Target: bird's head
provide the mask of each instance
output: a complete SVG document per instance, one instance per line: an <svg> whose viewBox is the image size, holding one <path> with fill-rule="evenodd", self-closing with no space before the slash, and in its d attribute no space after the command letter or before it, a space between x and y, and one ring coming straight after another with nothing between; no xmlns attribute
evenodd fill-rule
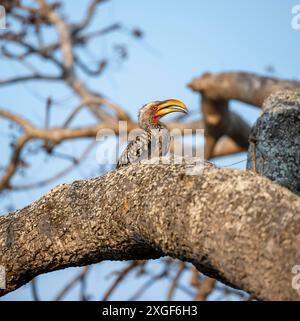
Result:
<svg viewBox="0 0 300 321"><path fill-rule="evenodd" d="M151 102L145 105L140 109L139 116L139 124L141 128L146 129L146 127L148 127L152 125L157 125L158 122L160 118L170 113L177 112L187 113L187 109L186 105L182 102L178 100L172 99L167 99L169 100Z"/></svg>

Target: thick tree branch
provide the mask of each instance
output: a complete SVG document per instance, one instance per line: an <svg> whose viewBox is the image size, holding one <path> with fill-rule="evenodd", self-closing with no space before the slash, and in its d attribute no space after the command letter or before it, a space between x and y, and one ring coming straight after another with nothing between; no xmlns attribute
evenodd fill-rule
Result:
<svg viewBox="0 0 300 321"><path fill-rule="evenodd" d="M38 201L20 210L0 218L0 264L5 266L7 273L7 289L1 291L4 294L17 288L39 274L71 266L86 265L104 260L151 259L166 255L191 262L201 271L210 276L248 292L260 299L299 299L299 293L291 287L291 268L300 262L300 255L298 247L300 239L300 199L295 194L263 177L250 172L218 168L206 163L202 175L187 175L185 165L151 165L141 164L127 167L95 179L60 185Z"/></svg>
<svg viewBox="0 0 300 321"><path fill-rule="evenodd" d="M205 73L200 77L193 79L189 86L193 90L200 93L202 97L201 104L201 109L203 116L206 140L205 149L205 158L209 159L216 156L215 148L218 142L223 136L228 136L237 144L236 152L248 149L248 139L250 132L250 126L239 115L229 110L229 104L230 100L238 100L261 108L264 100L272 93L282 89L300 89L300 82L275 79L261 76L250 73L240 72L229 72L217 74Z"/></svg>
<svg viewBox="0 0 300 321"><path fill-rule="evenodd" d="M192 90L204 93L209 98L213 100L236 100L247 103L254 106L262 107L264 101L270 94L279 90L288 89L300 89L300 82L296 81L283 80L267 77L245 72L228 72L218 74L206 73L199 77L193 79L189 86Z"/></svg>

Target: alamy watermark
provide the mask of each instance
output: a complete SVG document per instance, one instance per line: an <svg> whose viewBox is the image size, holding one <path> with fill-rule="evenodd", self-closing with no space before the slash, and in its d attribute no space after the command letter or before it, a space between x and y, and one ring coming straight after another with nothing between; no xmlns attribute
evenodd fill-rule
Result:
<svg viewBox="0 0 300 321"><path fill-rule="evenodd" d="M204 146L203 142L204 130L200 129L193 130L188 128L182 129L175 128L169 131L165 130L151 129L151 140L145 152L146 144L141 147L142 152L140 156L135 157L134 153L129 154L133 157L129 161L131 164L144 163L151 165L184 164L187 175L201 175L204 167ZM128 142L136 142L136 138L144 134L143 130L139 129L128 130L128 125L126 121L119 121L117 130L109 129L101 129L97 134L96 140L100 143L96 151L96 160L99 165L108 165L115 166L118 162L119 158L123 151L128 146ZM172 150L168 149L168 153L158 154L158 140L164 150L166 147L171 147ZM137 146L142 141L138 139Z"/></svg>
<svg viewBox="0 0 300 321"><path fill-rule="evenodd" d="M294 30L300 30L300 4L298 5L293 6L291 11L293 16L291 21L291 25Z"/></svg>
<svg viewBox="0 0 300 321"><path fill-rule="evenodd" d="M295 276L293 276L292 281L292 288L296 290L300 290L300 265L295 265L294 267L293 265L292 271L291 269L292 274L295 274Z"/></svg>
<svg viewBox="0 0 300 321"><path fill-rule="evenodd" d="M6 11L4 7L5 6L0 5L0 29L5 29L6 27Z"/></svg>
<svg viewBox="0 0 300 321"><path fill-rule="evenodd" d="M6 274L5 267L1 265L0 266L0 289L5 289L6 287Z"/></svg>

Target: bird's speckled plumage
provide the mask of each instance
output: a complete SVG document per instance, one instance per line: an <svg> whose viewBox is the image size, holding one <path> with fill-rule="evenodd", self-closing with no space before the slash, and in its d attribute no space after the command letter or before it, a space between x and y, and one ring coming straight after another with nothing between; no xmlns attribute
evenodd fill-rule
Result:
<svg viewBox="0 0 300 321"><path fill-rule="evenodd" d="M117 164L117 168L133 163L139 162L143 160L149 160L153 158L164 156L168 153L170 145L170 135L169 131L165 125L159 121L159 118L168 113L175 111L182 111L182 109L169 108L165 108L173 105L177 107L176 103L181 104L180 107L184 105L184 112L186 112L186 106L181 102L174 100L167 100L165 101L156 101L146 104L140 109L139 116L139 125L143 131L141 135L137 136L134 140L130 141L127 147L121 155ZM165 112L160 112L165 109Z"/></svg>

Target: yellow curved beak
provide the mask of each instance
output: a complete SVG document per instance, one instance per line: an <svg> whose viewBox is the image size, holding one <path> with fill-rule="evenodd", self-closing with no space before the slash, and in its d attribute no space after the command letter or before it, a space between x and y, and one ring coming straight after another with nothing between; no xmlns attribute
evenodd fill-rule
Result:
<svg viewBox="0 0 300 321"><path fill-rule="evenodd" d="M182 102L178 100L172 99L167 99L169 100L162 101L158 106L158 110L155 114L156 117L161 117L170 113L174 112L178 112L187 113L188 111L188 109L186 105Z"/></svg>

